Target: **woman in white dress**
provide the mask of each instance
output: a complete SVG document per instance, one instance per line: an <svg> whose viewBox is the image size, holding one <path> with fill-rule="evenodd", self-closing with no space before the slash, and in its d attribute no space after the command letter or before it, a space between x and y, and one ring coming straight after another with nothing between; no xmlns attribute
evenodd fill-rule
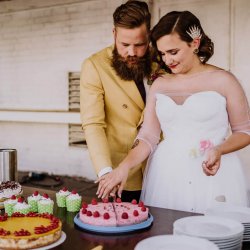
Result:
<svg viewBox="0 0 250 250"><path fill-rule="evenodd" d="M204 32L197 17L187 11L180 12L174 11L162 17L152 31L152 43L158 50L162 60L172 73L157 78L151 87L146 106L143 125L135 141L133 148L117 169L99 179L99 184L97 193L100 198L108 195L114 186L119 185L118 195L120 195L125 184L129 171L149 156L147 167L144 176L144 181L141 198L146 205L195 212L203 212L216 201L224 201L232 204L248 206L247 189L241 164L235 151L236 151L250 144L250 116L248 103L242 87L234 75L229 72L212 65L207 64L208 59L213 55L213 43ZM160 142L160 134L162 130L164 139Z"/></svg>

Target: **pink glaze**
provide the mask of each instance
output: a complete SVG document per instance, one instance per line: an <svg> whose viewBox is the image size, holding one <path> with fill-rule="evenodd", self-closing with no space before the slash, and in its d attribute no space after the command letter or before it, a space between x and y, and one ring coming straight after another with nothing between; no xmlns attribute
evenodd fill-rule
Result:
<svg viewBox="0 0 250 250"><path fill-rule="evenodd" d="M116 216L113 207L112 203L103 203L99 202L101 203L97 203L97 205L88 204L88 206L86 209L87 211L91 211L92 215L90 216L87 215L87 213L83 214L82 211L83 207L79 212L80 218L81 221L87 224L98 226L116 226ZM108 219L104 219L104 214L107 213L108 213L110 218ZM98 217L94 217L94 212L95 212L98 211L100 216Z"/></svg>
<svg viewBox="0 0 250 250"><path fill-rule="evenodd" d="M142 222L148 219L148 214L149 210L145 207L139 207L138 204L133 204L128 202L124 202L118 203L117 202L111 203L104 203L100 202L96 205L88 204L88 207L84 210L85 212L83 215L82 211L84 208L81 209L79 214L80 216L80 220L85 223L96 226L123 226L141 223ZM110 219L104 219L104 213L109 213ZM99 217L95 217L94 214L97 210L99 214ZM93 214L90 216L86 215L88 214ZM123 213L127 213L124 216ZM133 212L136 210L138 212Z"/></svg>
<svg viewBox="0 0 250 250"><path fill-rule="evenodd" d="M142 211L138 204L134 204L126 202L122 202L122 203L113 203L115 211L117 220L117 224L118 226L122 226L136 224L140 223L148 219L148 213L149 211L147 207L146 210L147 211ZM123 213L127 213L128 217L127 219L123 219L122 216ZM137 216L134 215L134 211L137 210L138 214Z"/></svg>

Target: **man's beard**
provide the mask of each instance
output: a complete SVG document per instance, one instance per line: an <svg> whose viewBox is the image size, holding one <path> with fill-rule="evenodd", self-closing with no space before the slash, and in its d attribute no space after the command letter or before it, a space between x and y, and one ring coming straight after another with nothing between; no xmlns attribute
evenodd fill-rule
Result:
<svg viewBox="0 0 250 250"><path fill-rule="evenodd" d="M124 58L121 56L119 54L116 47L115 47L113 51L112 66L116 72L118 76L119 76L124 80L134 80L135 82L143 80L144 77L149 77L149 76L151 72L151 59L150 50L148 49L143 57L131 56L126 57L128 58ZM131 62L131 61L136 63L128 63Z"/></svg>

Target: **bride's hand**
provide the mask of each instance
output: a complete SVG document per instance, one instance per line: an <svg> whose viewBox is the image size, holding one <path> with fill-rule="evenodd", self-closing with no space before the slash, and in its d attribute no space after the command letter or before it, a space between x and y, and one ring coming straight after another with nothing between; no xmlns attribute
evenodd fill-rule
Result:
<svg viewBox="0 0 250 250"><path fill-rule="evenodd" d="M119 185L118 192L117 192L119 197L121 197L121 194L126 182L128 175L128 169L126 168L118 167L111 172L99 178L97 182L99 182L98 189L96 194L98 195L98 198L104 198L108 196L114 188L115 187Z"/></svg>
<svg viewBox="0 0 250 250"><path fill-rule="evenodd" d="M214 176L216 174L220 167L221 157L221 153L219 149L215 147L214 147L207 152L206 156L206 160L204 162L203 160L202 166L204 173L208 176Z"/></svg>

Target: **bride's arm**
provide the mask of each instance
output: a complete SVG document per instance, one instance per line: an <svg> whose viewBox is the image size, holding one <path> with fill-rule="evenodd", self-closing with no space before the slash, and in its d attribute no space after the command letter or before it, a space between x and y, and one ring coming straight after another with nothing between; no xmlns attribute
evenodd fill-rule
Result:
<svg viewBox="0 0 250 250"><path fill-rule="evenodd" d="M209 151L206 156L206 161L203 165L203 169L206 175L215 175L220 167L220 163L221 155L233 152L242 149L250 144L250 114L249 107L246 96L240 84L236 78L232 75L228 73L226 84L224 88L224 94L227 100L227 108L229 120L231 127L232 131L232 135L227 138L224 142L218 145Z"/></svg>
<svg viewBox="0 0 250 250"><path fill-rule="evenodd" d="M118 196L121 196L121 193L126 183L128 176L129 170L136 166L145 160L148 156L154 149L159 141L161 131L159 122L156 113L155 107L156 99L155 94L158 90L158 86L157 79L154 83L150 90L147 100L145 111L143 124L134 142L134 144L128 154L120 164L111 172L103 176L98 180L99 184L97 192L98 198L102 197L103 198L110 194L110 193L115 186L119 185Z"/></svg>
<svg viewBox="0 0 250 250"><path fill-rule="evenodd" d="M202 165L204 173L209 176L211 175L212 176L216 174L219 169L220 165L221 157L224 154L230 153L241 149L245 147L250 144L250 135L247 134L243 132L235 132L222 143L213 148L208 151L206 155L206 159L203 163Z"/></svg>

